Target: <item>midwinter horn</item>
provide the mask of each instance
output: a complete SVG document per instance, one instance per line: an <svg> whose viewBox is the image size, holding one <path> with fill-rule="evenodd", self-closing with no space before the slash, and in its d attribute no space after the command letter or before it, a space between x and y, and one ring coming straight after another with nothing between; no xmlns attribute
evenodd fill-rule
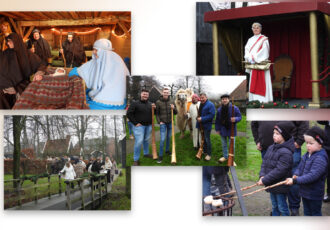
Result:
<svg viewBox="0 0 330 230"><path fill-rule="evenodd" d="M154 107L152 107L152 153L153 159L157 159L158 158L156 146L155 134L154 119Z"/></svg>
<svg viewBox="0 0 330 230"><path fill-rule="evenodd" d="M234 132L235 122L232 122L231 127L230 144L230 146L228 155L228 159L227 166L233 166L234 162ZM234 110L234 99L232 99L232 111L231 118L235 117Z"/></svg>
<svg viewBox="0 0 330 230"><path fill-rule="evenodd" d="M204 130L202 124L203 123L199 121L199 124L201 136L201 140L200 147L196 155L196 159L197 158L200 160L202 156L203 152L204 144Z"/></svg>
<svg viewBox="0 0 330 230"><path fill-rule="evenodd" d="M174 121L173 108L171 108L171 117L172 133L172 151L171 164L176 164L176 158L175 143L175 136L174 127L175 129L174 125Z"/></svg>

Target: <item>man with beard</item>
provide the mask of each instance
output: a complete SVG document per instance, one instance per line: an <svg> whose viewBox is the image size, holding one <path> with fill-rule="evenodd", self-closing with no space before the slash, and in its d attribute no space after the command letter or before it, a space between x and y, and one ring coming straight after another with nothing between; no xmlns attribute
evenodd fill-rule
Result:
<svg viewBox="0 0 330 230"><path fill-rule="evenodd" d="M133 123L134 127L133 126L133 131L135 139L134 148L134 166L139 165L139 161L141 149L141 146L143 146L144 157L152 158L152 156L149 152L149 143L151 134L152 126L152 105L149 100L149 91L145 89L142 89L141 94L139 100L133 102L130 106L127 112L127 116L129 120Z"/></svg>
<svg viewBox="0 0 330 230"><path fill-rule="evenodd" d="M194 149L197 150L200 143L200 137L199 139L200 133L199 135L198 130L196 127L198 112L198 111L200 104L200 99L197 94L194 94L192 97L192 103L189 108L188 113L188 118L191 118L193 131L192 129L193 143Z"/></svg>
<svg viewBox="0 0 330 230"><path fill-rule="evenodd" d="M38 29L34 29L32 33L32 38L29 39L27 43L28 49L29 49L34 53L38 55L42 61L42 64L47 66L47 65L51 63L51 52L50 47L47 41L41 35L39 30Z"/></svg>
<svg viewBox="0 0 330 230"><path fill-rule="evenodd" d="M64 55L66 62L66 66L64 67L70 67L70 68L74 67L78 67L85 61L86 57L83 46L81 43L80 39L71 32L69 32L66 40L64 41L63 46L60 50L60 54Z"/></svg>
<svg viewBox="0 0 330 230"><path fill-rule="evenodd" d="M233 106L229 99L231 97L227 94L225 94L221 96L221 106L218 108L216 117L215 126L216 131L221 137L223 155L224 156L219 159L219 162L225 162L228 158L228 152L227 141L230 140L231 132L231 128L233 124L234 126L234 152L235 150L235 137L237 133L236 123L240 122L242 118L241 115L239 108L234 105L234 114L232 117L232 106Z"/></svg>
<svg viewBox="0 0 330 230"><path fill-rule="evenodd" d="M201 103L199 108L197 120L198 122L196 126L198 128L199 128L201 123L204 133L204 148L203 150L206 155L205 158L206 162L211 160L211 141L210 137L212 128L212 122L214 118L215 114L215 108L214 104L210 101L208 99L206 94L201 92L200 97Z"/></svg>

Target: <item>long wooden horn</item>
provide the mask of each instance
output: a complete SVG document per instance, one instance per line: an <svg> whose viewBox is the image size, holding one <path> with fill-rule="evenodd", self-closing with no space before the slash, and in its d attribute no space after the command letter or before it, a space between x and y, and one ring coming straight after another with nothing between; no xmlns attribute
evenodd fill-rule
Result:
<svg viewBox="0 0 330 230"><path fill-rule="evenodd" d="M158 158L156 146L155 134L154 119L154 107L152 107L152 153L153 159L157 159Z"/></svg>
<svg viewBox="0 0 330 230"><path fill-rule="evenodd" d="M172 151L171 164L176 164L176 158L175 143L175 136L174 127L175 129L174 125L174 121L173 108L171 108L171 116L172 132Z"/></svg>
<svg viewBox="0 0 330 230"><path fill-rule="evenodd" d="M228 155L228 159L227 166L233 166L234 160L234 130L235 123L233 122L232 121L231 127L230 144L230 146ZM235 117L234 110L234 97L232 100L232 111L231 118Z"/></svg>
<svg viewBox="0 0 330 230"><path fill-rule="evenodd" d="M204 130L202 124L203 123L199 121L198 120L201 134L201 140L200 147L196 155L196 158L200 160L202 156L203 152L204 144Z"/></svg>

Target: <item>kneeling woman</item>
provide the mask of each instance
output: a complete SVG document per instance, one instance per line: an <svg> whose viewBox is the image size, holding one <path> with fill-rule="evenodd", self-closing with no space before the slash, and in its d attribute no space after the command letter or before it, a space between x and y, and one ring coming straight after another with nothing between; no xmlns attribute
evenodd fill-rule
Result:
<svg viewBox="0 0 330 230"><path fill-rule="evenodd" d="M89 104L90 109L104 109L121 110L126 108L126 76L130 74L123 60L119 55L112 51L112 45L110 41L106 39L100 39L94 42L92 59L80 67L74 69L69 73L69 77L72 76L77 75L84 79L87 87L86 95L88 106Z"/></svg>

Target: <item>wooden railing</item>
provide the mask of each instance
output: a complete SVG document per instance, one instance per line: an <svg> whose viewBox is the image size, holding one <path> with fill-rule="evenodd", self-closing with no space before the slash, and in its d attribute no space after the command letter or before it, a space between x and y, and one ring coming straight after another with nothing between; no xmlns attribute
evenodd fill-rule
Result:
<svg viewBox="0 0 330 230"><path fill-rule="evenodd" d="M61 175L53 174L55 175L47 175L47 183L38 184L39 180L46 177L39 177L35 176L33 180L28 179L24 178L16 179L4 180L5 207L9 205L9 206L13 207L9 203L13 202L17 204L13 206L21 206L24 201L29 201L34 200L36 204L39 199L45 197L45 194L50 199L52 194L51 190L51 185L58 183L58 190L52 193L61 195L62 191L62 182ZM32 181L34 185L24 187L24 181ZM44 187L47 187L46 193L39 194L39 190ZM55 178L53 177L57 177L59 181L51 181L51 178ZM33 195L31 196L28 191L32 191ZM12 186L8 185L8 184L12 183Z"/></svg>
<svg viewBox="0 0 330 230"><path fill-rule="evenodd" d="M66 186L66 194L67 198L66 202L66 206L69 210L76 209L80 209L85 210L87 206L91 206L93 209L97 204L101 204L103 199L108 193L108 185L107 178L105 174L96 174L98 175L89 176L84 178L80 178L73 180L65 180ZM73 208L74 203L75 204L79 202L81 203L77 208ZM74 193L78 191L80 194L78 195ZM84 184L87 180L89 184Z"/></svg>

